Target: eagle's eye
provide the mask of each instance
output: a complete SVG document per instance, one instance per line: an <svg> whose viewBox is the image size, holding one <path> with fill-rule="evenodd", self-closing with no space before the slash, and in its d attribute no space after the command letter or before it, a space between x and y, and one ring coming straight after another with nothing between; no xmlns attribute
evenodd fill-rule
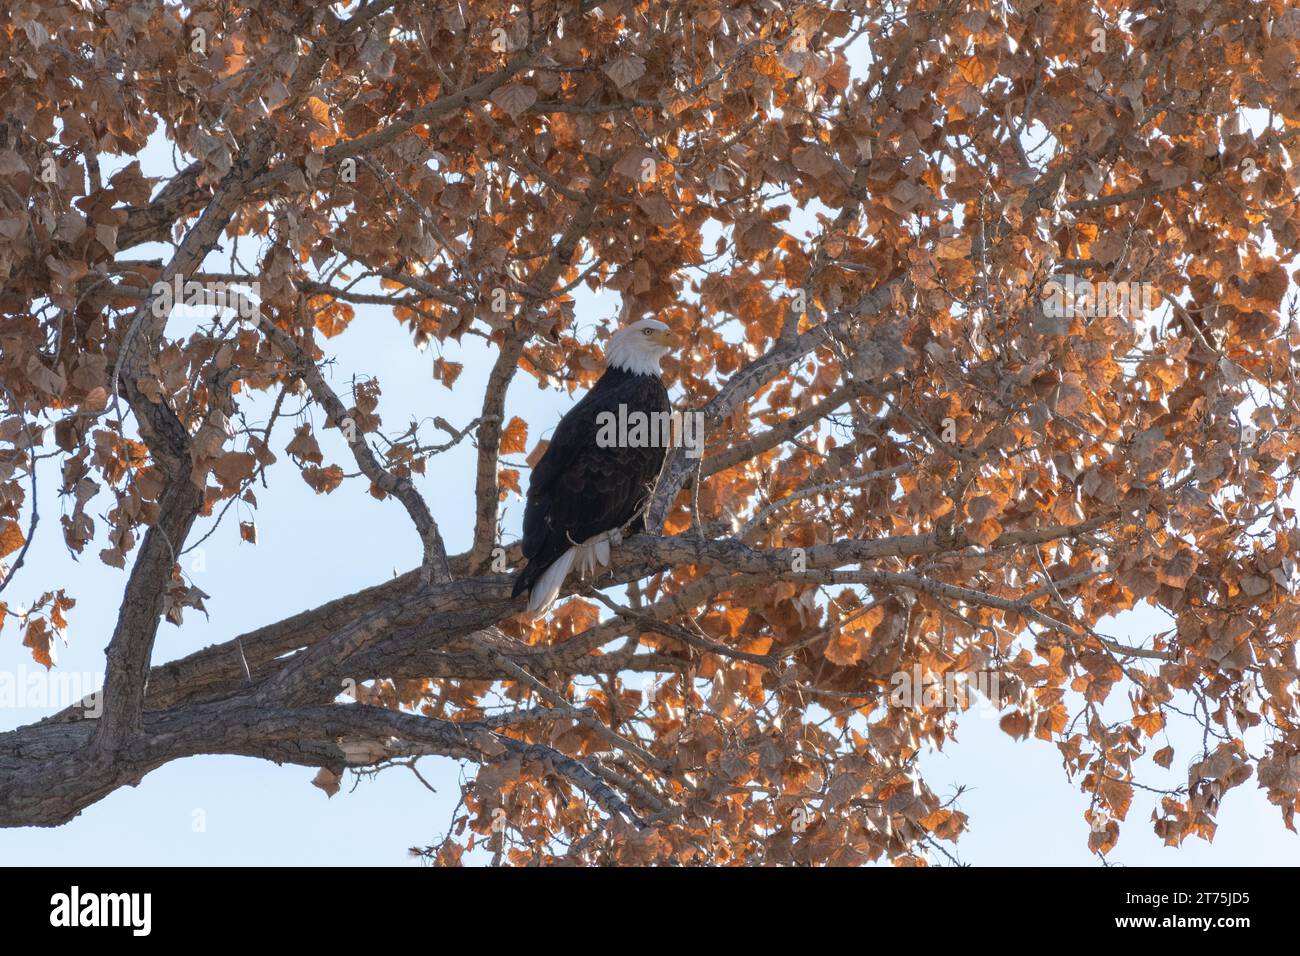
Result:
<svg viewBox="0 0 1300 956"><path fill-rule="evenodd" d="M644 329L643 330L643 335L644 335L648 336L652 334L652 330L648 328Z"/></svg>

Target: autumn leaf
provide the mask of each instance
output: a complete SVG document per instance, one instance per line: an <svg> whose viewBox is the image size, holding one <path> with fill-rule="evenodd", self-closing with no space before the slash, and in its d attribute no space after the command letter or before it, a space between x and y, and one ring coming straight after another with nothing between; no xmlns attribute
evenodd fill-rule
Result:
<svg viewBox="0 0 1300 956"><path fill-rule="evenodd" d="M515 469L502 468L498 474L499 499L504 501L508 493L512 492L517 495L522 496L523 490L520 484L520 473Z"/></svg>
<svg viewBox="0 0 1300 956"><path fill-rule="evenodd" d="M434 361L434 377L450 390L454 385L456 380L463 370L464 364L448 361L440 357Z"/></svg>
<svg viewBox="0 0 1300 956"><path fill-rule="evenodd" d="M296 430L293 438L285 447L286 453L297 459L317 464L321 464L323 460L319 446L311 431L310 425L302 425Z"/></svg>
<svg viewBox="0 0 1300 956"><path fill-rule="evenodd" d="M507 424L502 433L500 444L500 450L502 455L519 454L526 452L528 427L524 420L515 415Z"/></svg>
<svg viewBox="0 0 1300 956"><path fill-rule="evenodd" d="M323 791L327 797L332 797L339 791L341 778L338 774L325 768L321 768L312 780L312 785L317 787Z"/></svg>
<svg viewBox="0 0 1300 956"><path fill-rule="evenodd" d="M6 556L20 549L26 540L19 523L10 519L2 519L0 523L0 557Z"/></svg>
<svg viewBox="0 0 1300 956"><path fill-rule="evenodd" d="M846 667L857 663L866 647L867 641L862 632L844 630L836 633L827 642L823 652L826 659L837 666Z"/></svg>
<svg viewBox="0 0 1300 956"><path fill-rule="evenodd" d="M548 440L541 440L528 455L526 459L526 463L530 468L535 467L544 455L550 444Z"/></svg>
<svg viewBox="0 0 1300 956"><path fill-rule="evenodd" d="M999 722L999 727L1006 733L1015 738L1022 738L1028 736L1030 729L1030 722L1027 715L1018 710L1003 716Z"/></svg>
<svg viewBox="0 0 1300 956"><path fill-rule="evenodd" d="M310 466L302 469L302 477L317 494L327 494L333 491L341 484L344 474L341 468L336 465L331 465L324 468L317 466Z"/></svg>
<svg viewBox="0 0 1300 956"><path fill-rule="evenodd" d="M229 492L236 491L245 480L251 477L256 466L256 457L246 452L231 452L222 456L213 468L213 472L221 483L224 489Z"/></svg>
<svg viewBox="0 0 1300 956"><path fill-rule="evenodd" d="M1156 572L1157 577L1160 582L1171 587L1180 588L1185 586L1195 569L1197 562L1195 554L1189 549L1181 549L1167 561L1157 567Z"/></svg>
<svg viewBox="0 0 1300 956"><path fill-rule="evenodd" d="M626 86L643 76L646 70L645 61L639 56L635 54L626 54L610 61L603 66L602 70L620 87Z"/></svg>
<svg viewBox="0 0 1300 956"><path fill-rule="evenodd" d="M791 152L792 161L797 168L815 177L826 176L834 170L834 166L824 150L817 144L811 144L807 146L797 148Z"/></svg>
<svg viewBox="0 0 1300 956"><path fill-rule="evenodd" d="M524 83L513 83L502 87L492 94L491 99L515 120L533 105L538 97L536 89Z"/></svg>
<svg viewBox="0 0 1300 956"><path fill-rule="evenodd" d="M47 670L53 668L54 664L52 652L54 634L48 629L46 620L41 617L30 617L24 630L23 646L28 648L34 661L44 666Z"/></svg>

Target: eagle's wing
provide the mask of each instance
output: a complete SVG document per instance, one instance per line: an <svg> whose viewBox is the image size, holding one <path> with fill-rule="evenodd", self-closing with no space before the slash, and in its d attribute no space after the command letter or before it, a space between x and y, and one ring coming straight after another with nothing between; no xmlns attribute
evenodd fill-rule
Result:
<svg viewBox="0 0 1300 956"><path fill-rule="evenodd" d="M660 468L665 450L659 447L600 447L597 443L600 413L607 411L617 414L620 404L647 411L667 411L667 397L660 382L654 380L633 389L593 390L562 418L547 449L530 476L524 522L523 553L535 575L562 555L572 544L627 523L642 508Z"/></svg>

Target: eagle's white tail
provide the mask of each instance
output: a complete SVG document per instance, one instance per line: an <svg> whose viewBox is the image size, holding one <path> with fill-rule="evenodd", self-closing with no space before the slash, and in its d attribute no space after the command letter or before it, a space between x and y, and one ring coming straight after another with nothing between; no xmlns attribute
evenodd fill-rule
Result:
<svg viewBox="0 0 1300 956"><path fill-rule="evenodd" d="M576 557L576 548L570 547L563 555L547 568L533 585L530 591L528 606L529 611L536 615L543 614L555 600Z"/></svg>
<svg viewBox="0 0 1300 956"><path fill-rule="evenodd" d="M557 597L575 561L583 578L596 574L597 567L606 567L610 564L611 542L609 533L602 533L566 550L564 554L543 572L530 590L528 608L534 615L544 614Z"/></svg>

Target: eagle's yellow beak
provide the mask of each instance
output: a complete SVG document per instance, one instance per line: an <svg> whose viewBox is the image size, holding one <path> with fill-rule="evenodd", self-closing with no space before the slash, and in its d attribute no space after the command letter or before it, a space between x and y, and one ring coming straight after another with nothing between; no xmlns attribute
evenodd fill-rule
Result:
<svg viewBox="0 0 1300 956"><path fill-rule="evenodd" d="M654 330L650 336L650 340L663 347L672 348L678 344L678 340L671 330Z"/></svg>

